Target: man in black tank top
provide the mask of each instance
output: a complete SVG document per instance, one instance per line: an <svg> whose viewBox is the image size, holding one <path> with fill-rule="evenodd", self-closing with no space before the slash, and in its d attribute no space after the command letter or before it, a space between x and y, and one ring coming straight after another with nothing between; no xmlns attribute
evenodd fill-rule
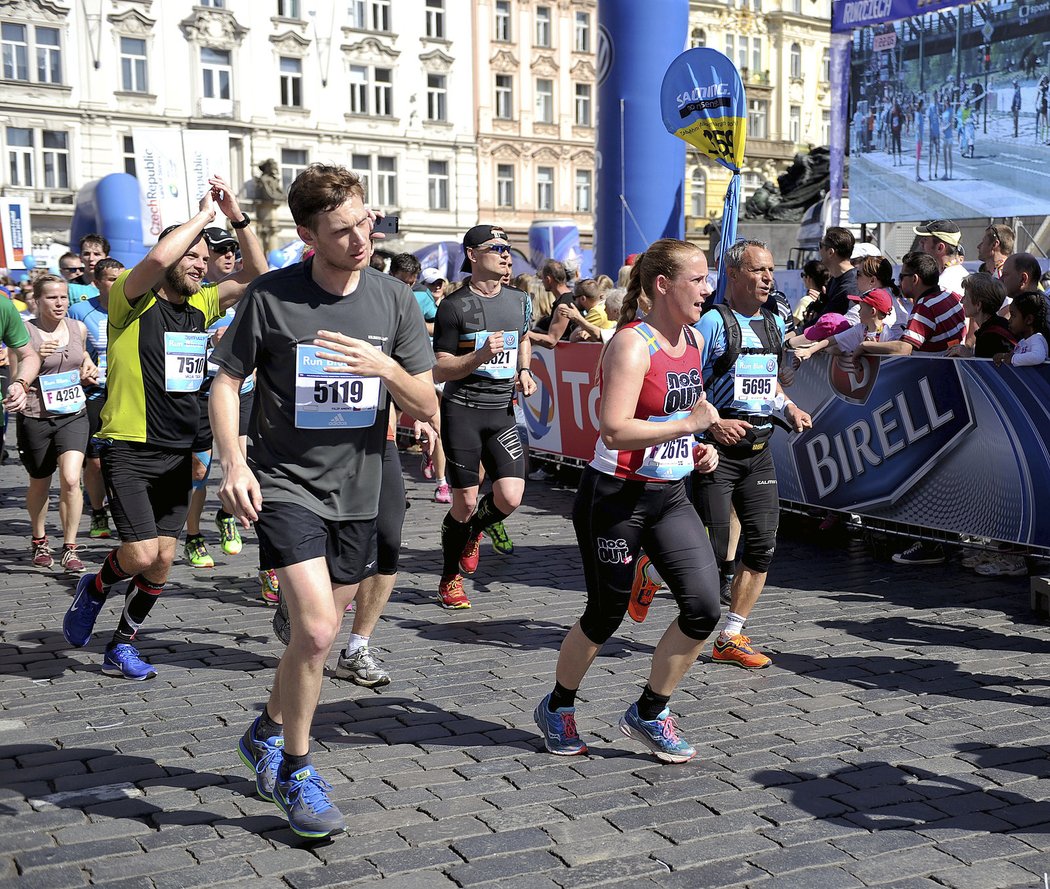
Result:
<svg viewBox="0 0 1050 889"><path fill-rule="evenodd" d="M461 572L472 574L477 568L481 531L509 516L520 504L525 485L525 448L516 426L513 405L515 390L529 396L536 388L529 369L531 349L527 334L532 311L526 293L501 284L510 263L509 240L501 227L480 224L467 231L463 243L465 258L462 270L472 273L465 286L443 301L437 311L434 334L435 380L445 383L441 405L441 435L453 497L452 506L442 524L443 571L439 591L440 603L447 608L469 608L471 603L463 591ZM478 501L481 465L492 481L493 490Z"/></svg>

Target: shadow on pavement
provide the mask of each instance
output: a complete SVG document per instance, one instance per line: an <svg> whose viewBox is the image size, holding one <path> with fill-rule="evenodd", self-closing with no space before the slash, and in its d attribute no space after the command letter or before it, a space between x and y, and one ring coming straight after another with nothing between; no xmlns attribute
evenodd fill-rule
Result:
<svg viewBox="0 0 1050 889"><path fill-rule="evenodd" d="M1029 833L1050 833L1050 802L1036 801L1005 788L988 789L959 775L941 775L910 763L897 765L882 761L870 761L824 775L789 769L764 770L753 774L753 779L768 788L776 787L788 793L790 804L820 820L868 831L895 830L931 831L938 829L998 833L1022 830ZM990 757L1003 748L986 748Z"/></svg>

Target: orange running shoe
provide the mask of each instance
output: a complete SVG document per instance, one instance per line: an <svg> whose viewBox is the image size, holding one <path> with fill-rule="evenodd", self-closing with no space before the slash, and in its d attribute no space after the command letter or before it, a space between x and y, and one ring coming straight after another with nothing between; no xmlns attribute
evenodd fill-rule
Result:
<svg viewBox="0 0 1050 889"><path fill-rule="evenodd" d="M462 578L459 574L442 579L440 583L438 593L440 604L447 609L465 609L470 608L471 604L463 589Z"/></svg>
<svg viewBox="0 0 1050 889"><path fill-rule="evenodd" d="M771 664L770 658L752 648L750 638L741 634L737 634L730 637L719 636L714 642L712 654L712 660L718 663L734 664L743 668L752 670L765 668Z"/></svg>
<svg viewBox="0 0 1050 889"><path fill-rule="evenodd" d="M643 554L638 561L628 606L628 613L635 622L641 623L646 619L649 608L653 601L656 593L663 585L649 557Z"/></svg>
<svg viewBox="0 0 1050 889"><path fill-rule="evenodd" d="M462 572L469 575L473 574L477 569L480 557L480 545L481 533L476 536L472 536L468 541L459 559L459 566Z"/></svg>

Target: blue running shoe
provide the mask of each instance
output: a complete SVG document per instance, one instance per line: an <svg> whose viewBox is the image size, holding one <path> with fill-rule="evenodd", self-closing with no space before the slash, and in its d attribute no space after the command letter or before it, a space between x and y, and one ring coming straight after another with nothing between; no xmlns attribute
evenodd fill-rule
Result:
<svg viewBox="0 0 1050 889"><path fill-rule="evenodd" d="M76 647L85 647L90 641L93 628L104 602L91 594L97 574L85 574L79 579L73 600L64 617L63 624L63 634L67 642Z"/></svg>
<svg viewBox="0 0 1050 889"><path fill-rule="evenodd" d="M534 719L543 736L546 749L553 754L566 756L587 753L587 747L578 735L575 722L575 707L560 708L554 712L549 711L548 705L550 698L549 693L537 706L534 712Z"/></svg>
<svg viewBox="0 0 1050 889"><path fill-rule="evenodd" d="M328 796L331 786L317 774L310 764L293 773L287 781L282 781L279 776L275 782L274 801L288 818L290 827L297 835L309 838L322 838L345 829L345 821L341 812L333 805Z"/></svg>
<svg viewBox="0 0 1050 889"><path fill-rule="evenodd" d="M141 659L137 650L133 645L124 643L107 646L102 667L103 673L128 679L140 681L151 679L157 677L157 672L154 667Z"/></svg>
<svg viewBox="0 0 1050 889"><path fill-rule="evenodd" d="M277 773L281 761L284 738L278 735L262 740L256 738L255 732L261 717L257 717L239 741L238 750L241 759L247 766L255 771L257 791L260 797L269 802L274 802L274 787L276 783Z"/></svg>
<svg viewBox="0 0 1050 889"><path fill-rule="evenodd" d="M628 709L621 718L619 724L622 733L643 743L652 751L659 760L670 763L684 763L696 756L696 749L678 735L671 712L666 708L652 721L641 720L636 701Z"/></svg>

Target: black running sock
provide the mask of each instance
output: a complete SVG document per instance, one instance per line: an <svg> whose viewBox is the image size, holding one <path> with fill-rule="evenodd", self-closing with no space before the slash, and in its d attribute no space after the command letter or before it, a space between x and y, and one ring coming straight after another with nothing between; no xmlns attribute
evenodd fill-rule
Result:
<svg viewBox="0 0 1050 889"><path fill-rule="evenodd" d="M491 491L483 496L477 505L476 510L469 523L472 536L476 536L493 524L509 517L509 513L502 513L495 505Z"/></svg>
<svg viewBox="0 0 1050 889"><path fill-rule="evenodd" d="M254 737L258 740L263 741L271 737L280 736L283 731L283 725L273 720L265 706L264 709L254 730Z"/></svg>
<svg viewBox="0 0 1050 889"><path fill-rule="evenodd" d="M216 523L221 522L234 517L232 515L226 512L220 508L216 513Z"/></svg>
<svg viewBox="0 0 1050 889"><path fill-rule="evenodd" d="M148 580L141 575L136 575L129 590L121 617L110 644L115 645L125 643L130 644L135 635L145 620L163 589L163 584L156 584Z"/></svg>
<svg viewBox="0 0 1050 889"><path fill-rule="evenodd" d="M443 557L443 577L449 577L459 573L459 560L471 535L471 522L460 522L454 519L450 511L445 515L441 528L441 537Z"/></svg>
<svg viewBox="0 0 1050 889"><path fill-rule="evenodd" d="M556 681L554 689L551 693L548 701L547 708L552 713L562 708L571 708L575 706L575 699L578 689L567 689Z"/></svg>
<svg viewBox="0 0 1050 889"><path fill-rule="evenodd" d="M117 556L117 550L113 549L108 555L104 561L100 570L96 576L94 586L89 588L90 592L96 599L105 600L111 591L112 587L116 584L130 579L131 575L124 571L120 565Z"/></svg>
<svg viewBox="0 0 1050 889"><path fill-rule="evenodd" d="M647 683L637 703L639 714L642 720L647 721L655 720L668 704L670 696L661 696L654 693Z"/></svg>
<svg viewBox="0 0 1050 889"><path fill-rule="evenodd" d="M310 764L310 754L298 755L293 755L286 752L283 753L281 762L278 773L278 780L283 781L288 781L292 774Z"/></svg>

